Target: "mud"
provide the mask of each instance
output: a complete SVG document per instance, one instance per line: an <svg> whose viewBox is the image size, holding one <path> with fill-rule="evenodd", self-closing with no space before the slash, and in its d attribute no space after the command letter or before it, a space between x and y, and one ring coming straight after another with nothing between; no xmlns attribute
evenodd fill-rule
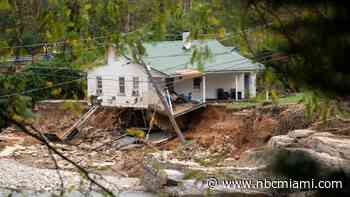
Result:
<svg viewBox="0 0 350 197"><path fill-rule="evenodd" d="M272 136L284 134L291 130L307 128L310 123L304 119L303 107L299 105L294 105L286 107L269 107L258 109L252 109L240 111L238 112L226 109L225 107L209 106L202 112L197 112L192 114L193 119L189 130L184 133L187 140L190 140L192 145L186 147L187 151L198 152L208 151L210 155L214 155L220 153L222 158L232 158L235 160L239 160L244 152L251 149L257 149L265 145ZM178 147L179 141L175 139L164 146L165 149L172 150Z"/></svg>
<svg viewBox="0 0 350 197"><path fill-rule="evenodd" d="M183 147L176 138L154 148L161 150L170 150L183 153L182 158L187 159L199 154L201 158L213 159L215 165L229 160L228 165L239 162L245 164L246 154L250 150L257 150L265 145L272 136L285 134L292 130L307 128L313 125L304 118L304 109L302 105L289 105L291 106L275 107L271 106L255 109L248 109L240 111L234 111L218 106L209 106L205 109L199 110L188 114L190 124L186 125L187 129L184 134L189 143ZM80 136L69 145L65 145L61 150L87 168L101 173L137 177L143 177L143 157L145 153L155 151L155 149L147 147L130 149L126 151L120 150L111 144L98 151L92 149L104 143L121 134L121 129L133 126L143 127L147 126L147 121L142 111L130 112L121 109L105 108L97 111L81 129ZM80 103L75 105L53 104L39 105L36 112L37 118L34 126L42 132L47 132L62 135L87 109L86 105ZM0 148L17 144L24 147L24 151L19 151L12 156L16 160L29 165L41 168L54 168L53 164L44 147L35 140L17 131L11 130L0 134ZM328 131L341 123L336 122L324 127L317 124L313 127L323 128ZM350 123L342 123L340 128L350 128ZM65 168L74 170L71 166L61 163Z"/></svg>

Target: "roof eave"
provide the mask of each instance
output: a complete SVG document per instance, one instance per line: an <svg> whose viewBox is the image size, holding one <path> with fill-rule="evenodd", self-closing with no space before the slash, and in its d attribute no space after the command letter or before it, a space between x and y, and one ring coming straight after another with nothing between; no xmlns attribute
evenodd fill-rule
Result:
<svg viewBox="0 0 350 197"><path fill-rule="evenodd" d="M231 69L233 70L223 70L207 71L203 71L206 73L225 73L240 72L257 72L261 70L257 69L251 69L237 70Z"/></svg>

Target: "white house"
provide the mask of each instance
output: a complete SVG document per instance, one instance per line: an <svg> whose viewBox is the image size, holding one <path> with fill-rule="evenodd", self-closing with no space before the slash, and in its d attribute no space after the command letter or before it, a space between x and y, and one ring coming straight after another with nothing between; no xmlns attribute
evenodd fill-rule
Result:
<svg viewBox="0 0 350 197"><path fill-rule="evenodd" d="M188 102L202 104L210 100L220 100L227 99L238 100L256 96L256 74L260 68L259 64L255 63L224 46L216 40L206 40L204 41L192 41L190 44L185 41L164 41L145 44L146 54L143 60L151 70L152 76L165 95L175 94L180 97L185 98ZM109 48L107 65L96 68L88 72L88 97L97 96L102 99L101 105L106 106L140 108L146 108L160 104L160 100L153 88L145 69L142 65L136 64L124 57L117 54L113 48ZM191 63L192 51L201 47L208 47L212 57L205 60L201 69Z"/></svg>

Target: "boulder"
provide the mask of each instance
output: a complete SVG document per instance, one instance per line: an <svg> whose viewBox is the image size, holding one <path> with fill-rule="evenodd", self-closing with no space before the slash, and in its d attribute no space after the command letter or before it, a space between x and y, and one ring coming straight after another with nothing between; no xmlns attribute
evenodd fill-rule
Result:
<svg viewBox="0 0 350 197"><path fill-rule="evenodd" d="M326 153L334 157L342 158L343 159L350 160L350 138L340 137L335 136L331 135L327 136L322 136L314 135L305 140L305 145L306 143L309 147L317 152L324 153Z"/></svg>
<svg viewBox="0 0 350 197"><path fill-rule="evenodd" d="M291 138L303 138L308 137L313 134L317 132L313 130L304 129L300 129L302 130L294 130L289 132L287 136Z"/></svg>
<svg viewBox="0 0 350 197"><path fill-rule="evenodd" d="M290 147L296 144L296 139L288 136L286 135L282 135L284 136L276 136L271 138L268 143L267 146L273 148L277 148Z"/></svg>
<svg viewBox="0 0 350 197"><path fill-rule="evenodd" d="M286 135L276 136L271 138L268 144L268 148L275 150L287 150L292 156L292 154L296 155L301 153L311 158L319 164L320 173L340 171L345 173L350 176L350 138L347 136L342 136L336 135L326 132L319 132L312 130L295 130L290 132Z"/></svg>
<svg viewBox="0 0 350 197"><path fill-rule="evenodd" d="M346 136L340 136L336 135L326 132L321 132L319 133L313 130L303 129L305 130L296 130L289 132L287 135L273 136L268 143L268 148L298 148L305 149L305 151L312 151L316 153L327 155L338 158L339 159L350 160L350 137Z"/></svg>

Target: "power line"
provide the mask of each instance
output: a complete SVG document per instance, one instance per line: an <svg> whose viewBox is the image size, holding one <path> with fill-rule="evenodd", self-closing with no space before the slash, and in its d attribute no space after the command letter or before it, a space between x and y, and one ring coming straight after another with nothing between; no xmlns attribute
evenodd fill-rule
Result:
<svg viewBox="0 0 350 197"><path fill-rule="evenodd" d="M36 47L43 46L51 46L49 45L53 46L62 45L68 43L67 41L58 41L54 42L45 42L32 44L24 45L18 45L14 46L2 47L0 49L8 49L25 48ZM95 40L105 38L113 36L111 35L107 36L102 36L90 38L82 38L76 40L84 41Z"/></svg>
<svg viewBox="0 0 350 197"><path fill-rule="evenodd" d="M69 43L69 41L57 41L55 42L47 42L37 43L25 45L19 45L3 47L0 47L0 51L2 49L10 49L23 48L38 47L42 46L42 47L46 46L50 46L50 47L54 46L56 47L61 46L65 44ZM76 39L74 40L85 41L95 41L97 40L106 38L111 37L114 35L117 35L118 33L111 33L108 35L100 36L88 38L82 38ZM200 36L209 36L204 39L212 38L216 38L217 36L217 34L200 34ZM181 37L181 34L167 34L164 36L177 36ZM134 32L130 32L128 33L120 33L122 35L132 34ZM229 35L228 33L227 35ZM63 38L62 40L64 40Z"/></svg>
<svg viewBox="0 0 350 197"><path fill-rule="evenodd" d="M85 72L80 69L75 68L63 67L65 66L59 67L55 67L39 66L25 66L25 69L46 69L59 70L63 70L74 71Z"/></svg>
<svg viewBox="0 0 350 197"><path fill-rule="evenodd" d="M37 88L24 91L18 93L14 93L5 95L1 95L0 98L0 99L3 98L7 98L15 96L19 96L21 95L30 93L43 90L50 89L52 88L64 86L78 81L82 80L82 78L78 79L73 80L60 83L47 87Z"/></svg>
<svg viewBox="0 0 350 197"><path fill-rule="evenodd" d="M34 92L52 88L59 87L70 84L74 82L81 81L82 79L83 78L78 78L80 79L77 79L69 81L56 84L49 87L38 88L24 91L19 93L8 94L6 95L1 95L0 98L6 98L14 96L17 96ZM173 80L172 83L171 83L164 81L160 82L156 82L156 84L165 85L168 87L175 87L174 81L176 83L183 81L182 79L180 80ZM283 60L284 58L288 58L288 56L282 56L278 58L283 58L281 59L277 59L279 60ZM124 84L124 87L135 87L132 85L128 85ZM120 80L114 79L101 79L104 80L109 80L118 81ZM124 80L124 82L134 82L136 81L130 80ZM271 60L268 60L265 62L274 61L272 58ZM149 81L137 81L140 82L145 82L149 83ZM94 78L86 78L89 79L96 79Z"/></svg>
<svg viewBox="0 0 350 197"><path fill-rule="evenodd" d="M66 74L64 75L52 74L36 73L22 73L20 74L27 75L42 76L55 77L62 78L66 78L71 77L69 78L80 77L84 77L81 75L76 76L72 75L66 75Z"/></svg>
<svg viewBox="0 0 350 197"><path fill-rule="evenodd" d="M248 59L246 60L244 59L240 59L238 60L234 60L226 62L220 63L219 63L209 66L212 67L220 65L224 65L229 63L240 62L238 65L240 65L245 63L252 62ZM71 68L66 68L48 67L28 67L31 68L48 69L59 69L70 70L74 70ZM55 87L55 86L51 86L51 87L40 88L38 89L34 89L26 91L24 92L31 92L44 89ZM173 69L176 67L183 66L187 64L186 62L185 64L181 64L173 66L174 67L167 68L167 70ZM271 57L274 55L272 54L268 55L265 56L259 58L261 59ZM215 57L220 55L222 54L226 54L227 52L225 53L219 53L215 55ZM167 82L158 82L158 84L167 84ZM65 82L63 83L57 84L56 87L58 85L62 84L63 86L65 83ZM14 93L16 94L11 94L14 95L18 95L22 93ZM0 98L5 97L10 95L3 95L5 96L1 96ZM178 55L169 55L170 57L174 56L175 57ZM150 82L148 81L139 81L142 82ZM226 68L228 67L224 67L224 69ZM235 68L239 68L241 67L237 67ZM68 83L70 83L71 82L66 82ZM87 78L90 79L92 78ZM80 80L82 79L77 79ZM114 80L113 78L112 80Z"/></svg>

